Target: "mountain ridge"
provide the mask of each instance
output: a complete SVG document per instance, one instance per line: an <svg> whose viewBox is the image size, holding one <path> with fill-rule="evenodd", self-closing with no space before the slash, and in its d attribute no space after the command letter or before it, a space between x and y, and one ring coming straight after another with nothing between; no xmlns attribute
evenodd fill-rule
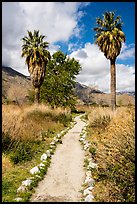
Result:
<svg viewBox="0 0 137 204"><path fill-rule="evenodd" d="M25 76L25 75L17 71L10 67L2 66L2 99L7 99L11 101L15 101L15 100L21 103L27 101L28 99L28 91L33 89L32 88L31 81L29 76ZM81 101L78 101L82 104L86 104L87 105L91 104L106 105L110 105L110 95L109 93L105 93L96 88L85 85L78 82L76 82L76 85L74 89L74 93L76 97ZM134 99L133 101L130 99L134 98L135 94L135 92L119 92L118 91L117 96L120 104L123 96L128 99L123 99L131 102L128 103L134 104ZM125 102L122 104L126 104Z"/></svg>

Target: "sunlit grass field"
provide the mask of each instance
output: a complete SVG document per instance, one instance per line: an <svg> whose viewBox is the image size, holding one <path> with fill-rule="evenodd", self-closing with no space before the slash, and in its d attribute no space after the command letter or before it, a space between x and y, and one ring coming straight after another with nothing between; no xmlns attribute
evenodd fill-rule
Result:
<svg viewBox="0 0 137 204"><path fill-rule="evenodd" d="M86 138L90 141L92 151L94 148L93 155L91 151L91 155L94 159L98 166L98 169L93 170L92 175L95 180L95 184L93 192L96 201L101 202L135 202L135 109L132 105L131 107L118 107L114 114L109 107L97 107L91 108L88 114L89 127L88 138Z"/></svg>
<svg viewBox="0 0 137 204"><path fill-rule="evenodd" d="M86 112L86 118L88 122L88 129L87 139L90 143L90 150L91 156L97 164L97 169L92 170L92 175L95 181L95 185L93 190L93 194L97 202L135 202L135 107L133 106L117 107L116 112L111 111L110 107L81 106L77 106L77 110ZM23 180L30 176L29 170L40 162L40 155L47 150L54 136L68 126L73 117L69 109L61 109L63 108L52 109L49 107L42 104L37 106L33 105L25 105L21 106L13 105L2 105L2 202L10 202L15 198L17 189Z"/></svg>
<svg viewBox="0 0 137 204"><path fill-rule="evenodd" d="M72 120L69 109L64 109L58 108L54 110L47 106L41 104L36 106L34 105L26 105L22 106L12 105L2 105L2 202L8 202L12 201L16 196L17 188L20 186L21 182L30 176L29 170L40 162L40 156L48 149L53 138L56 134L60 132L69 125Z"/></svg>

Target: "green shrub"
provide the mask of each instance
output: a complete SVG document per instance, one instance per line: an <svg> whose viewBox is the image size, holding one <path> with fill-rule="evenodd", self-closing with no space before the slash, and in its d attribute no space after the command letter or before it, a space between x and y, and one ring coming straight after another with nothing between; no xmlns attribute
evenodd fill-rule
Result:
<svg viewBox="0 0 137 204"><path fill-rule="evenodd" d="M91 146L89 149L89 152L94 156L96 153L96 148L95 148Z"/></svg>
<svg viewBox="0 0 137 204"><path fill-rule="evenodd" d="M64 126L67 126L69 122L73 121L72 120L72 116L69 114L59 113L61 114L56 115L50 112L42 112L38 110L36 110L32 112L27 115L28 118L34 118L32 119L39 122L39 120L47 120L47 118L51 119L53 121L62 123Z"/></svg>
<svg viewBox="0 0 137 204"><path fill-rule="evenodd" d="M10 154L11 162L12 160L14 164L16 164L23 161L30 161L32 158L34 154L34 151L32 151L31 146L32 146L31 142L27 142L21 141L20 142L17 147L17 149L13 149L15 150Z"/></svg>
<svg viewBox="0 0 137 204"><path fill-rule="evenodd" d="M59 121L61 123L65 126L67 126L69 122L70 123L72 120L72 116L68 114L67 115L65 114L60 114L55 117L55 121Z"/></svg>

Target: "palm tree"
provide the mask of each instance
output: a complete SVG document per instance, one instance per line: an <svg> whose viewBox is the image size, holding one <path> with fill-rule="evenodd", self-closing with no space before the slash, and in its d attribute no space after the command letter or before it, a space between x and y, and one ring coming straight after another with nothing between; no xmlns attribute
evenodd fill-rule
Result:
<svg viewBox="0 0 137 204"><path fill-rule="evenodd" d="M35 102L36 104L39 103L40 88L44 80L47 62L48 62L50 58L50 54L49 51L45 50L48 48L48 42L44 42L43 40L45 36L43 35L39 35L39 29L37 32L35 29L33 35L31 31L26 31L28 32L28 36L24 36L26 37L22 38L23 42L22 49L22 57L26 57L26 63L28 66L28 70L30 74L32 85L34 86L35 92Z"/></svg>
<svg viewBox="0 0 137 204"><path fill-rule="evenodd" d="M122 17L118 16L114 19L115 13L113 12L105 12L103 16L103 19L97 18L96 19L96 23L98 27L95 27L94 30L96 32L95 37L96 39L95 44L97 44L102 52L103 52L106 58L110 60L111 79L111 88L110 86L111 92L111 107L113 111L116 109L116 71L115 64L117 56L119 55L121 50L122 44L122 42L125 42L125 35L122 31L122 25L121 18Z"/></svg>

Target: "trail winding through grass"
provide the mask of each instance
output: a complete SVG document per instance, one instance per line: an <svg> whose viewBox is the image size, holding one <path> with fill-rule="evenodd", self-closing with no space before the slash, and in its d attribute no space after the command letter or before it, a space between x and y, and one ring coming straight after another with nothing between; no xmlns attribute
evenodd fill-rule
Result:
<svg viewBox="0 0 137 204"><path fill-rule="evenodd" d="M84 162L84 151L79 141L81 131L86 124L85 122L84 122L80 119L81 115L75 118L76 123L73 128L68 131L68 133L66 133L62 139L62 144L58 145L54 155L52 156L51 160L51 164L49 168L47 173L42 181L40 181L38 186L35 191L30 200L32 202L76 202L80 201L81 194L80 192L85 176L85 171L83 166Z"/></svg>

